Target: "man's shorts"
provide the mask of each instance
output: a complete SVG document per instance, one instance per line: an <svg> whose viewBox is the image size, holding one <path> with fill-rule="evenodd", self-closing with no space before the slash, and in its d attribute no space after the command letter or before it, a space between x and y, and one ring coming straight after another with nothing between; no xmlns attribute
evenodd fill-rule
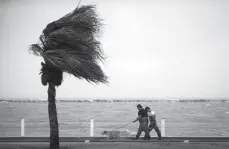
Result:
<svg viewBox="0 0 229 149"><path fill-rule="evenodd" d="M149 124L148 129L150 131L156 127L157 127L157 123L155 122L150 122L150 126Z"/></svg>

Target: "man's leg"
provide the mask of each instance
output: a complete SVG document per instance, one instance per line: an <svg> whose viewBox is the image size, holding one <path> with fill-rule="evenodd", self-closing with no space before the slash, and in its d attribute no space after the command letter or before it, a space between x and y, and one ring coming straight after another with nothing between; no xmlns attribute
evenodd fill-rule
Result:
<svg viewBox="0 0 229 149"><path fill-rule="evenodd" d="M161 140L161 133L156 123L154 122L150 123L150 124L148 129L150 134L150 130L151 131L154 129L156 132L158 136L158 139Z"/></svg>
<svg viewBox="0 0 229 149"><path fill-rule="evenodd" d="M148 128L148 123L145 123L144 126L144 130L143 130L145 134L144 140L145 139L150 140L150 132Z"/></svg>
<svg viewBox="0 0 229 149"><path fill-rule="evenodd" d="M147 137L147 133L145 133L144 140L146 140L148 136ZM147 128L146 128L148 131L148 121L147 124ZM149 130L148 133L149 134L150 134Z"/></svg>
<svg viewBox="0 0 229 149"><path fill-rule="evenodd" d="M141 123L139 125L138 131L136 135L136 139L140 139L139 138L143 130L143 127Z"/></svg>
<svg viewBox="0 0 229 149"><path fill-rule="evenodd" d="M154 128L158 136L159 140L161 140L161 133L157 125L154 127Z"/></svg>
<svg viewBox="0 0 229 149"><path fill-rule="evenodd" d="M155 126L155 123L150 123L149 127L148 128L149 132L153 130Z"/></svg>
<svg viewBox="0 0 229 149"><path fill-rule="evenodd" d="M146 130L143 132L145 132L145 136L144 139L150 140L151 139L149 130L148 129L144 129Z"/></svg>

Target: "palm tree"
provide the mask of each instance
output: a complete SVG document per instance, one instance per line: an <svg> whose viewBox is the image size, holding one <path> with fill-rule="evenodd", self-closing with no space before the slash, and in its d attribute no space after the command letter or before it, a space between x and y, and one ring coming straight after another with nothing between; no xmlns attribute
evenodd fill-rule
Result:
<svg viewBox="0 0 229 149"><path fill-rule="evenodd" d="M43 57L44 61L45 62L41 62L41 81L44 86L48 85L48 109L50 128L50 149L59 149L59 134L57 113L55 100L56 92L55 87L61 85L63 78L63 73L65 72L71 74L80 79L85 79L91 83L108 83L108 79L98 64L98 60L103 62L104 58L104 54L101 48L101 43L96 39L100 36L102 26L101 21L95 11L95 6L91 5L84 5L86 6L77 7L75 10L61 18L48 24L41 35L37 44L32 44L29 49L34 55Z"/></svg>

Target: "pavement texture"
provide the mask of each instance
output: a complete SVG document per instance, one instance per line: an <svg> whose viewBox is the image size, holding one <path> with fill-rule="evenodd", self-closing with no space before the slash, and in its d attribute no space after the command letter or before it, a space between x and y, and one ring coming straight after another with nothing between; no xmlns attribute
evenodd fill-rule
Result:
<svg viewBox="0 0 229 149"><path fill-rule="evenodd" d="M60 149L229 149L229 142L92 142L88 143L78 142L60 142ZM47 142L0 142L0 149L49 149L49 143Z"/></svg>

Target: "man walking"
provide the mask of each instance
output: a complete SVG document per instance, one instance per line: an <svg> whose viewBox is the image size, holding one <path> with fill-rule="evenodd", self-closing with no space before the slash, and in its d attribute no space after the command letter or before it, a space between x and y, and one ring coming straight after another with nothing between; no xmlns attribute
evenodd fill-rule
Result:
<svg viewBox="0 0 229 149"><path fill-rule="evenodd" d="M150 138L148 126L148 116L146 111L142 107L139 103L137 106L138 112L138 117L132 122L135 123L137 121L139 121L139 126L138 131L136 135L136 140L139 139L140 136L143 131L144 131L145 135L144 139L146 139L150 140Z"/></svg>
<svg viewBox="0 0 229 149"><path fill-rule="evenodd" d="M161 140L161 133L157 125L156 120L156 116L154 111L150 111L152 110L148 107L146 107L145 110L146 111L149 118L150 123L148 127L149 133L154 129L156 132L158 136L158 140Z"/></svg>

